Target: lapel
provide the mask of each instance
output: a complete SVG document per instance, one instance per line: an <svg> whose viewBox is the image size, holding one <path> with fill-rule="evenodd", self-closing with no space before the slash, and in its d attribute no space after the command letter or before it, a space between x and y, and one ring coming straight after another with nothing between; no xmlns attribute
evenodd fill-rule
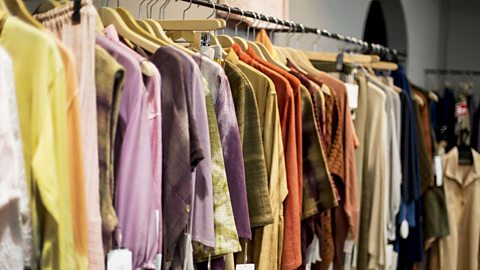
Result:
<svg viewBox="0 0 480 270"><path fill-rule="evenodd" d="M461 187L466 188L470 184L476 180L480 178L480 154L472 149L473 161L473 165L469 169L466 168L460 168L460 165L458 163L459 155L457 147L455 147L444 156L444 175L448 178L457 182ZM469 171L465 174L464 174L466 169Z"/></svg>

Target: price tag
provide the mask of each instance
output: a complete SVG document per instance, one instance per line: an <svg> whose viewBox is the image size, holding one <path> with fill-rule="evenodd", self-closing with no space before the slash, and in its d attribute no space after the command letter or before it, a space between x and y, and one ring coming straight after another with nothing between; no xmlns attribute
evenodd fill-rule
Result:
<svg viewBox="0 0 480 270"><path fill-rule="evenodd" d="M253 264L237 264L236 266L236 270L255 270L255 265Z"/></svg>
<svg viewBox="0 0 480 270"><path fill-rule="evenodd" d="M434 156L434 164L435 180L435 184L439 187L443 185L443 176L442 165L442 161L440 156Z"/></svg>
<svg viewBox="0 0 480 270"><path fill-rule="evenodd" d="M156 258L155 259L155 269L158 270L162 270L162 254L157 254Z"/></svg>
<svg viewBox="0 0 480 270"><path fill-rule="evenodd" d="M409 225L407 220L406 219L401 222L400 231L400 235L403 239L407 239L409 234Z"/></svg>
<svg viewBox="0 0 480 270"><path fill-rule="evenodd" d="M456 104L455 111L455 115L457 118L464 117L468 112L468 106L466 102L460 102Z"/></svg>
<svg viewBox="0 0 480 270"><path fill-rule="evenodd" d="M107 270L131 270L132 268L132 252L127 249L117 249L109 252L107 256Z"/></svg>
<svg viewBox="0 0 480 270"><path fill-rule="evenodd" d="M347 89L349 102L349 106L351 111L357 109L358 107L358 100L359 86L355 84L349 83L345 83L345 85Z"/></svg>

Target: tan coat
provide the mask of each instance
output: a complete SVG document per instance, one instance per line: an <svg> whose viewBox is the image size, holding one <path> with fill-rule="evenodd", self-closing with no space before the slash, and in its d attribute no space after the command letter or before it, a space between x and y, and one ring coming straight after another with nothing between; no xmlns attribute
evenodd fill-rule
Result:
<svg viewBox="0 0 480 270"><path fill-rule="evenodd" d="M450 235L438 241L438 257L429 259L439 262L434 268L440 270L462 269L475 270L480 269L479 259L480 261L480 154L472 150L474 162L472 166L458 166L458 151L456 147L442 157L444 170L443 175L443 180L448 210L448 217L450 229Z"/></svg>

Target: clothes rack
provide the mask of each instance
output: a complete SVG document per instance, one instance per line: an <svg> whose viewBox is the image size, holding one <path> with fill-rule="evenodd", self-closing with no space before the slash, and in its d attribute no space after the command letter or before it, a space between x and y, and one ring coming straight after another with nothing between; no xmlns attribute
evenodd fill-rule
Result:
<svg viewBox="0 0 480 270"><path fill-rule="evenodd" d="M472 70L464 70L444 69L425 69L425 74L428 75L457 75L476 76L480 76L480 71Z"/></svg>
<svg viewBox="0 0 480 270"><path fill-rule="evenodd" d="M359 46L362 50L377 54L388 55L392 58L402 57L406 58L407 57L406 53L400 52L395 49L389 48L379 44L369 43L357 38L330 32L327 30L323 30L316 28L305 26L301 24L281 19L251 11L246 10L236 7L231 7L227 5L214 3L210 0L180 0L186 2L187 2L201 6L210 8L246 17L284 26L280 29L272 31L278 32L301 33L306 33L314 34Z"/></svg>

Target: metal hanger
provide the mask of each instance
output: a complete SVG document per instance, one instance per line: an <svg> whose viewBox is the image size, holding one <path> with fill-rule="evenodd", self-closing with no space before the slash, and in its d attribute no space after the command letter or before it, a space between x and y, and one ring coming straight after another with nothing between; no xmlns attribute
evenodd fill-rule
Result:
<svg viewBox="0 0 480 270"><path fill-rule="evenodd" d="M246 52L248 48L248 45L246 41L242 38L238 36L238 27L243 21L245 17L244 15L244 11L242 9L238 8L242 14L242 16L240 20L235 26L235 35L233 38L234 41L239 45L242 50L242 51Z"/></svg>

